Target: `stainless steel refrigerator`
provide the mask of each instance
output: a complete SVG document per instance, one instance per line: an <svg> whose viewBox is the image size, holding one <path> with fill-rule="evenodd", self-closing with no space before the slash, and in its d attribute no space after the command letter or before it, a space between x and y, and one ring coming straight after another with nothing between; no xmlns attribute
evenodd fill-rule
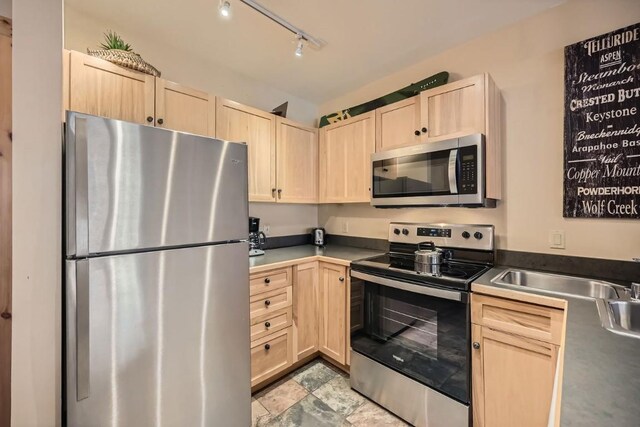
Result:
<svg viewBox="0 0 640 427"><path fill-rule="evenodd" d="M64 409L68 426L247 426L251 425L248 246L247 149L245 145L76 113L68 113L65 143L65 233L66 237Z"/></svg>

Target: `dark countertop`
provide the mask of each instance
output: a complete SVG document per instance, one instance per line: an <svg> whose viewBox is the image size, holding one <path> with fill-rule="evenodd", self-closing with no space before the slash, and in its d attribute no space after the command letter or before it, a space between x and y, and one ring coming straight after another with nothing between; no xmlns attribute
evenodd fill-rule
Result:
<svg viewBox="0 0 640 427"><path fill-rule="evenodd" d="M322 256L342 260L347 262L379 255L383 254L383 252L347 246L329 245L321 248L311 245L296 246L276 249L269 249L265 251L265 255L250 257L250 268L261 267L277 263L293 261L304 258L316 256Z"/></svg>
<svg viewBox="0 0 640 427"><path fill-rule="evenodd" d="M640 397L640 339L619 335L602 328L595 300L552 294L535 289L494 284L490 281L506 268L497 267L489 271L474 282L480 284L499 288L543 295L566 300L568 304L564 357L563 385L561 400L561 426L638 426L640 422L640 405L637 401Z"/></svg>

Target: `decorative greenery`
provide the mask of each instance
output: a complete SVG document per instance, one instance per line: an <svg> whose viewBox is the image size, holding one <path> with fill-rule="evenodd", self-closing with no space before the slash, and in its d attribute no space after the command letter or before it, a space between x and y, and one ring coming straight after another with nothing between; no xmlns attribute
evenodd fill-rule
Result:
<svg viewBox="0 0 640 427"><path fill-rule="evenodd" d="M111 30L106 33L104 33L105 41L99 45L100 47L106 50L115 50L113 49L121 50L129 52L133 52L132 48L130 44L124 42L123 40L118 34Z"/></svg>

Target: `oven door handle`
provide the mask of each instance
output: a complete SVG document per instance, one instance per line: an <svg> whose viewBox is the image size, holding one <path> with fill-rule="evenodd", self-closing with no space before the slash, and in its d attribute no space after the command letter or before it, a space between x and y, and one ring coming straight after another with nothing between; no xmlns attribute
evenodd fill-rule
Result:
<svg viewBox="0 0 640 427"><path fill-rule="evenodd" d="M442 289L403 282L361 272L351 270L351 277L394 288L407 291L435 297L450 300L463 302L463 292Z"/></svg>

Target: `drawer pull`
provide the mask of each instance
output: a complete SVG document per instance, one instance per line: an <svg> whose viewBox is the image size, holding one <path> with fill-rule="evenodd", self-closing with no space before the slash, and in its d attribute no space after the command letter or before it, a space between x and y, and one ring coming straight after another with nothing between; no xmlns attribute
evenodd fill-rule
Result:
<svg viewBox="0 0 640 427"><path fill-rule="evenodd" d="M269 306L271 304L270 300L265 300L265 303L264 301L265 306Z"/></svg>
<svg viewBox="0 0 640 427"><path fill-rule="evenodd" d="M267 285L268 284L271 282L270 277L269 279L268 277L264 279L264 281Z"/></svg>
<svg viewBox="0 0 640 427"><path fill-rule="evenodd" d="M264 349L268 351L271 347L270 344L266 343L268 344L265 344Z"/></svg>
<svg viewBox="0 0 640 427"><path fill-rule="evenodd" d="M265 322L265 327L268 328L271 326L270 322L266 321L268 322Z"/></svg>
<svg viewBox="0 0 640 427"><path fill-rule="evenodd" d="M343 277L339 277L339 281L342 282L344 282L345 278Z"/></svg>
<svg viewBox="0 0 640 427"><path fill-rule="evenodd" d="M480 343L478 342L473 342L473 348L477 350L478 349L480 349Z"/></svg>

